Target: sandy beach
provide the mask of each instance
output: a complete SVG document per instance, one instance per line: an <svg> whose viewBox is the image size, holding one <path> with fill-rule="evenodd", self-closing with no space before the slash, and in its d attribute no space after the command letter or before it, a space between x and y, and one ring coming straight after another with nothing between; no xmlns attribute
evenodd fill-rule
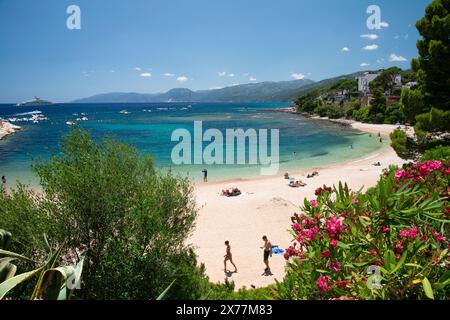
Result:
<svg viewBox="0 0 450 320"><path fill-rule="evenodd" d="M299 207L305 197L312 200L315 189L324 185L330 186L344 180L352 189L357 190L362 187L367 188L375 185L383 169L391 164L401 165L404 161L398 157L393 149L388 147L373 155L349 162L318 169L319 176L308 180L306 175L313 170L298 172L289 172L290 176L302 180L307 183L306 187L296 189L288 187L288 181L283 178L284 171L276 176L211 183L197 183L195 187L198 205L200 209L196 224L196 228L189 241L194 247L198 256L198 261L205 264L207 274L213 282L223 282L227 276L223 269L223 260L225 252L224 240L230 240L233 259L239 269L237 273L228 274L229 278L235 282L236 288L253 286L260 287L274 283L275 279L283 280L285 261L282 255L273 255L270 262L273 275L264 276L263 251L259 248L263 245L262 236L267 235L272 244L284 249L288 247L292 239L288 231L292 214L300 211ZM385 139L397 126L391 125L377 125L352 122L353 128L372 133L376 139L379 132ZM242 192L241 196L230 198L220 196L220 191L230 185L237 185ZM376 162L381 162L381 167L372 166ZM234 270L230 264L228 270Z"/></svg>

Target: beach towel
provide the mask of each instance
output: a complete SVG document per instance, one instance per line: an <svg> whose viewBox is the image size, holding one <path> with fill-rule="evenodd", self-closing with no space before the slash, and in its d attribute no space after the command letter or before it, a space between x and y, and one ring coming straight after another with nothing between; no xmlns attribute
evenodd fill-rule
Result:
<svg viewBox="0 0 450 320"><path fill-rule="evenodd" d="M276 245L273 245L272 248L272 253L275 254L284 254L284 250L280 248Z"/></svg>

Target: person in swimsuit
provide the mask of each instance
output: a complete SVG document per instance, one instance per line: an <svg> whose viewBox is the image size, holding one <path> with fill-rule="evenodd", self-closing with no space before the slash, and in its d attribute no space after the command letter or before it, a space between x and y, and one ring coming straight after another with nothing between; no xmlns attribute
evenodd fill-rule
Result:
<svg viewBox="0 0 450 320"><path fill-rule="evenodd" d="M207 181L208 172L207 169L203 169L202 171L203 175L203 178L204 182L208 182Z"/></svg>
<svg viewBox="0 0 450 320"><path fill-rule="evenodd" d="M271 258L272 254L272 247L271 243L268 239L267 236L264 235L262 238L264 242L264 246L260 248L264 249L263 250L263 260L266 266L265 270L263 271L267 272L270 272L269 261L269 255Z"/></svg>
<svg viewBox="0 0 450 320"><path fill-rule="evenodd" d="M232 259L231 248L229 241L225 241L226 249L226 254L224 257L224 271L227 272L227 267L226 265L228 260L234 266L235 270L234 272L236 273L237 272L237 268Z"/></svg>

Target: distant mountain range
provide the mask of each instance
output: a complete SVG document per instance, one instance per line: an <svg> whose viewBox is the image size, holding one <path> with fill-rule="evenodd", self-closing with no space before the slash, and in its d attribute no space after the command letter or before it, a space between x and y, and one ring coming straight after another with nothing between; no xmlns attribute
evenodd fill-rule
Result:
<svg viewBox="0 0 450 320"><path fill-rule="evenodd" d="M328 85L340 79L347 78L353 78L363 73L363 71L315 82L309 79L275 82L266 82L245 84L217 89L193 91L186 88L175 88L163 93L150 94L129 92L131 93L116 92L100 94L85 98L74 100L73 103L140 103L163 102L250 102L273 101L294 101L301 95L313 89Z"/></svg>

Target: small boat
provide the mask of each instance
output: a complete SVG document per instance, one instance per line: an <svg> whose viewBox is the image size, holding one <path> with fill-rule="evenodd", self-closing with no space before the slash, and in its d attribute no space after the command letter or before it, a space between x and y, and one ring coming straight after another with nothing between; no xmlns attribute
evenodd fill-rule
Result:
<svg viewBox="0 0 450 320"><path fill-rule="evenodd" d="M131 113L126 110L122 110L118 113L125 114L129 114Z"/></svg>
<svg viewBox="0 0 450 320"><path fill-rule="evenodd" d="M75 124L73 123L75 122L70 121L67 121L66 124L70 126Z"/></svg>

